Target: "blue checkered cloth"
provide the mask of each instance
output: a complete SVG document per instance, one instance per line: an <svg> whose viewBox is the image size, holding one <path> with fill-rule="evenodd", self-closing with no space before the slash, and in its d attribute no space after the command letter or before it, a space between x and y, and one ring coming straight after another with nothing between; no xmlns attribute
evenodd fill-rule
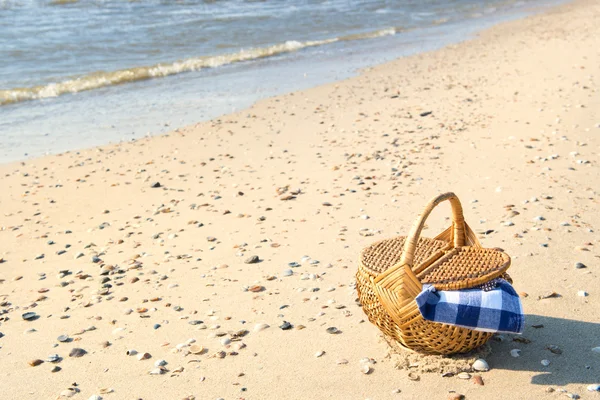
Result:
<svg viewBox="0 0 600 400"><path fill-rule="evenodd" d="M451 291L437 291L432 285L424 285L422 291L416 298L419 309L424 319L431 321L463 327L478 331L493 332L522 333L524 326L524 317L522 305L518 295L510 283L502 279L497 279L479 288Z"/></svg>

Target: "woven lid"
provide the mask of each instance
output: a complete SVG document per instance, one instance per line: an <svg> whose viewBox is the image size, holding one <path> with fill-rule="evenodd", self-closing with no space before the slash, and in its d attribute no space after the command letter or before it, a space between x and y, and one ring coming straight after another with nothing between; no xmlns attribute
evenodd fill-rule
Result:
<svg viewBox="0 0 600 400"><path fill-rule="evenodd" d="M360 263L374 275L382 273L399 262L403 254L406 239L405 235L393 238L378 241L363 249L360 255ZM420 264L438 251L448 247L449 243L444 241L426 238L420 238L415 253L415 260Z"/></svg>
<svg viewBox="0 0 600 400"><path fill-rule="evenodd" d="M484 282L500 277L510 266L511 262L510 257L504 252L494 249L490 249L466 246L453 249L423 270L417 274L417 278L424 284L431 284L440 290L455 290L473 287L479 285Z"/></svg>

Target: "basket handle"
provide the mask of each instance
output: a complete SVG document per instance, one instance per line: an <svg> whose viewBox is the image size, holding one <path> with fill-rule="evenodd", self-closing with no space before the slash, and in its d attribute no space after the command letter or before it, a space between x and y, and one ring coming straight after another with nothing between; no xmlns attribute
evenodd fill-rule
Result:
<svg viewBox="0 0 600 400"><path fill-rule="evenodd" d="M417 245L426 220L434 208L441 203L446 200L450 201L452 209L452 222L454 247L465 246L465 224L462 206L457 196L453 192L448 192L440 195L431 200L426 206L424 210L412 227L410 232L406 240L403 253L399 264L404 265L406 273L413 279L418 282L419 281L413 271L414 256Z"/></svg>

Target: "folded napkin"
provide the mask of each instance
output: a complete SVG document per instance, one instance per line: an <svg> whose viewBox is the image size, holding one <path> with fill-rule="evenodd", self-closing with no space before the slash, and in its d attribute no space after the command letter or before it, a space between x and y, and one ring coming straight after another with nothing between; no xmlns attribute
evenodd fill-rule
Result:
<svg viewBox="0 0 600 400"><path fill-rule="evenodd" d="M522 305L518 295L510 283L502 279L496 279L478 288L453 291L437 291L432 285L424 285L420 294L416 297L416 301L423 318L430 321L454 325L480 331L495 332L522 333L524 326L524 317Z"/></svg>

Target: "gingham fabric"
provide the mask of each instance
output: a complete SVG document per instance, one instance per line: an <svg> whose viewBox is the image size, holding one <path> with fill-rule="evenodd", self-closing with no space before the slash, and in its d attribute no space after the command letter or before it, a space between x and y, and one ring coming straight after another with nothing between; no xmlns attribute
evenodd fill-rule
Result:
<svg viewBox="0 0 600 400"><path fill-rule="evenodd" d="M451 291L437 291L432 285L424 285L422 291L416 298L419 309L424 319L436 322L454 325L480 331L493 332L522 333L524 326L524 317L522 305L519 297L510 283L502 279L497 279L487 284L483 288L479 288Z"/></svg>

